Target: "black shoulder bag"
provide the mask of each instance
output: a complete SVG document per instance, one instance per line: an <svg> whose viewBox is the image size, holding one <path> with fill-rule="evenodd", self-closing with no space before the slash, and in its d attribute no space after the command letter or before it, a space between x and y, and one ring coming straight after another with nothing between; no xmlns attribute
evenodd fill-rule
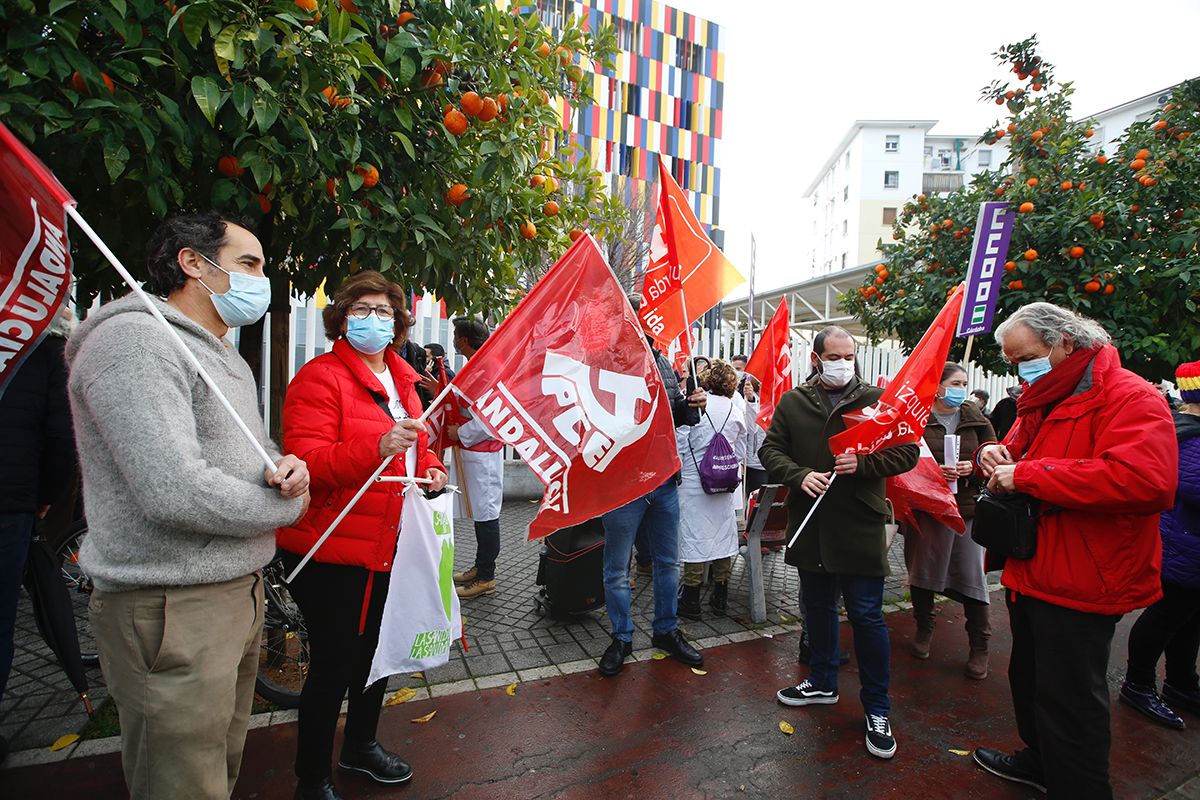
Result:
<svg viewBox="0 0 1200 800"><path fill-rule="evenodd" d="M1037 499L1023 493L1015 493L1002 495L990 493L985 486L977 499L972 530L972 539L998 557L1022 560L1029 559L1035 554L1037 543L1037 528L1040 505Z"/></svg>

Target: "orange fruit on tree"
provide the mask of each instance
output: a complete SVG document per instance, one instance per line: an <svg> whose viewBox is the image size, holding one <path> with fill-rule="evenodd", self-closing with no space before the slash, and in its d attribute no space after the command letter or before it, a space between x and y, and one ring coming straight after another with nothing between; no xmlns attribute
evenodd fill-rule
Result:
<svg viewBox="0 0 1200 800"><path fill-rule="evenodd" d="M479 94L474 91L468 91L461 96L460 105L463 112L468 116L477 117L483 106L483 101Z"/></svg>
<svg viewBox="0 0 1200 800"><path fill-rule="evenodd" d="M331 107L336 105L338 93L332 86L326 86L321 92Z"/></svg>
<svg viewBox="0 0 1200 800"><path fill-rule="evenodd" d="M1015 91L1009 90L1005 92L1004 98L1009 100L1013 99L1015 95Z"/></svg>
<svg viewBox="0 0 1200 800"><path fill-rule="evenodd" d="M551 49L548 43L543 42L538 46L537 51L539 53L544 57L548 58L551 54Z"/></svg>
<svg viewBox="0 0 1200 800"><path fill-rule="evenodd" d="M443 77L441 73L435 70L431 69L424 72L422 79L422 86L427 89L437 87L443 83Z"/></svg>
<svg viewBox="0 0 1200 800"><path fill-rule="evenodd" d="M954 224L952 219L946 218L941 224L943 229L950 229Z"/></svg>
<svg viewBox="0 0 1200 800"><path fill-rule="evenodd" d="M1104 289L1103 294L1109 295L1115 292L1115 286L1112 284L1107 284Z"/></svg>
<svg viewBox="0 0 1200 800"><path fill-rule="evenodd" d="M926 195L924 194L920 194L916 197L918 202L922 202L926 200Z"/></svg>
<svg viewBox="0 0 1200 800"><path fill-rule="evenodd" d="M526 220L520 224L520 233L522 237L528 240L537 237L537 229L533 222Z"/></svg>
<svg viewBox="0 0 1200 800"><path fill-rule="evenodd" d="M546 176L536 174L531 177L530 182L530 186L535 189L544 185L546 181Z"/></svg>
<svg viewBox="0 0 1200 800"><path fill-rule="evenodd" d="M1041 90L1044 86L1040 83L1035 82L1031 84L1032 90L1036 92Z"/></svg>
<svg viewBox="0 0 1200 800"><path fill-rule="evenodd" d="M1030 177L1026 182L1027 186L1032 187L1036 187L1039 183L1039 179L1035 177Z"/></svg>
<svg viewBox="0 0 1200 800"><path fill-rule="evenodd" d="M237 156L228 155L219 158L217 164L218 172L223 176L229 178L238 177L245 173L245 169L240 167Z"/></svg>
<svg viewBox="0 0 1200 800"><path fill-rule="evenodd" d="M70 77L68 81L72 88L79 93L84 93L87 89L86 84L80 72L75 71Z"/></svg>
<svg viewBox="0 0 1200 800"><path fill-rule="evenodd" d="M336 199L337 189L340 182L336 179L331 177L327 179L325 186L327 196L332 200Z"/></svg>
<svg viewBox="0 0 1200 800"><path fill-rule="evenodd" d="M352 98L346 97L339 97L335 99L335 104L337 108L344 108L348 106L353 102Z"/></svg>
<svg viewBox="0 0 1200 800"><path fill-rule="evenodd" d="M345 11L349 13L357 14L359 13L359 9L353 0L339 0L339 6Z"/></svg>
<svg viewBox="0 0 1200 800"><path fill-rule="evenodd" d="M572 60L573 54L571 49L561 46L555 48L554 53L559 58L561 65L566 66Z"/></svg>
<svg viewBox="0 0 1200 800"><path fill-rule="evenodd" d="M466 116L462 112L452 107L443 117L443 122L447 130L453 135L457 136L461 135L467 131L469 127L469 122Z"/></svg>
<svg viewBox="0 0 1200 800"><path fill-rule="evenodd" d="M573 228L568 234L571 241L573 242L577 240L584 235L584 231L578 228Z"/></svg>
<svg viewBox="0 0 1200 800"><path fill-rule="evenodd" d="M1141 206L1140 205L1135 203L1131 205L1130 210L1131 212L1136 213L1141 210Z"/></svg>
<svg viewBox="0 0 1200 800"><path fill-rule="evenodd" d="M1073 182L1068 180L1069 181L1063 181L1060 185L1060 189L1065 190L1063 191L1072 189L1074 185Z"/></svg>
<svg viewBox="0 0 1200 800"><path fill-rule="evenodd" d="M874 280L875 286L881 286L885 283L885 279L883 276L879 276Z"/></svg>
<svg viewBox="0 0 1200 800"><path fill-rule="evenodd" d="M1031 201L1026 201L1021 204L1017 210L1021 213L1031 213L1034 209L1034 205Z"/></svg>
<svg viewBox="0 0 1200 800"><path fill-rule="evenodd" d="M482 106L476 117L482 121L487 122L493 120L499 115L499 109L496 101L490 97L485 97L482 102Z"/></svg>
<svg viewBox="0 0 1200 800"><path fill-rule="evenodd" d="M1073 259L1077 259L1082 257L1085 252L1085 248L1079 245L1075 245L1070 248L1068 252L1069 257Z"/></svg>
<svg viewBox="0 0 1200 800"><path fill-rule="evenodd" d="M1102 165L1106 164L1108 160L1107 156L1103 154L1099 154L1097 157L1097 162Z"/></svg>
<svg viewBox="0 0 1200 800"><path fill-rule="evenodd" d="M1009 261L1005 263L1004 268L1005 271L1008 272L1014 271L1017 267L1015 261Z"/></svg>
<svg viewBox="0 0 1200 800"><path fill-rule="evenodd" d="M1030 262L1035 261L1038 257L1038 252L1034 249L1031 248L1026 250L1024 254L1024 260Z"/></svg>
<svg viewBox="0 0 1200 800"><path fill-rule="evenodd" d="M1147 159L1151 154L1149 149L1145 149L1143 148L1136 153L1134 157L1136 159Z"/></svg>
<svg viewBox="0 0 1200 800"><path fill-rule="evenodd" d="M294 0L295 4L307 11L316 11L318 6L317 0Z"/></svg>
<svg viewBox="0 0 1200 800"><path fill-rule="evenodd" d="M551 176L546 179L545 188L546 192L551 194L557 192L561 185L560 179Z"/></svg>
<svg viewBox="0 0 1200 800"><path fill-rule="evenodd" d="M397 27L404 27L409 22L416 19L416 14L410 11L403 11L397 15L396 20Z"/></svg>
<svg viewBox="0 0 1200 800"><path fill-rule="evenodd" d="M1009 282L1008 287L1015 290L1020 290L1024 288L1024 284L1023 280L1017 279Z"/></svg>
<svg viewBox="0 0 1200 800"><path fill-rule="evenodd" d="M1129 165L1129 169L1136 171L1140 170L1145 167L1145 160L1141 158L1138 158L1131 161Z"/></svg>
<svg viewBox="0 0 1200 800"><path fill-rule="evenodd" d="M1009 134L1016 132L1017 127L1015 123L1010 123L1006 129Z"/></svg>
<svg viewBox="0 0 1200 800"><path fill-rule="evenodd" d="M1005 188L1003 187L999 187L994 190L995 195L999 197L1000 196L1002 196L1005 192Z"/></svg>
<svg viewBox="0 0 1200 800"><path fill-rule="evenodd" d="M555 201L551 200L543 204L543 213L547 216L556 216L560 210L559 204Z"/></svg>
<svg viewBox="0 0 1200 800"><path fill-rule="evenodd" d="M456 183L447 191L446 198L447 202L456 207L460 207L465 200L470 197L467 186L461 183Z"/></svg>
<svg viewBox="0 0 1200 800"><path fill-rule="evenodd" d="M1088 293L1095 293L1101 290L1101 285L1098 280L1093 279L1085 283L1083 289Z"/></svg>
<svg viewBox="0 0 1200 800"><path fill-rule="evenodd" d="M1043 130L1036 130L1031 134L1031 138L1034 142L1040 140L1044 135Z"/></svg>
<svg viewBox="0 0 1200 800"><path fill-rule="evenodd" d="M353 170L363 178L363 188L370 189L377 185L380 179L380 175L378 169L374 166L368 163L364 163L356 166Z"/></svg>
<svg viewBox="0 0 1200 800"><path fill-rule="evenodd" d="M502 114L506 113L509 101L506 92L501 94L497 95L495 99L497 104L499 113Z"/></svg>
<svg viewBox="0 0 1200 800"><path fill-rule="evenodd" d="M1093 129L1089 128L1084 131L1083 135L1086 138L1091 138L1094 134Z"/></svg>
<svg viewBox="0 0 1200 800"><path fill-rule="evenodd" d="M1154 123L1151 127L1154 130L1161 130L1167 128L1167 121L1160 119Z"/></svg>

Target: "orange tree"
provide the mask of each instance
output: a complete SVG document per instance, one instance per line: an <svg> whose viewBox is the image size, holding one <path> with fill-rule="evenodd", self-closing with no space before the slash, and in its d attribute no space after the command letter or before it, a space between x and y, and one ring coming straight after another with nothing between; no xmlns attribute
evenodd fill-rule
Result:
<svg viewBox="0 0 1200 800"><path fill-rule="evenodd" d="M95 228L139 271L138 255L151 230L170 212L212 208L252 219L263 241L278 294L274 308L286 314L289 288L311 293L323 280L334 284L355 268L378 268L415 290L434 290L456 309L494 308L508 304L518 264L562 251L573 228L589 227L601 234L620 225L620 206L603 196L586 159L560 156L552 137L562 126L551 97L566 96L573 107L589 98L582 65L605 62L614 51L611 32L587 33L574 21L557 38L532 14L511 13L486 0L13 0L0 5L4 44L0 54L0 117L41 155L75 195ZM119 292L115 274L102 265L94 248L81 247L75 257L83 297ZM567 180L586 189L566 199L558 189Z"/></svg>
<svg viewBox="0 0 1200 800"><path fill-rule="evenodd" d="M909 349L920 339L952 288L964 279L979 204L989 200L1006 200L1018 211L998 304L996 324L1019 306L1039 299L1072 308L1099 321L1111 334L1127 366L1150 379L1169 377L1178 362L1194 360L1200 349L1200 209L1200 107L1200 79L1187 82L1173 90L1171 100L1148 119L1131 125L1109 153L1094 148L1092 122L1071 120L1071 85L1056 82L1053 65L1036 54L1036 37L998 50L996 58L1017 80L998 81L982 90L983 100L1005 107L1010 114L982 135L981 143L1009 142L1010 155L996 170L978 174L967 188L941 196L918 196L906 203L893 228L893 242L879 244L886 263L842 299L876 340L895 336ZM991 370L1007 370L997 347L975 347L972 357Z"/></svg>

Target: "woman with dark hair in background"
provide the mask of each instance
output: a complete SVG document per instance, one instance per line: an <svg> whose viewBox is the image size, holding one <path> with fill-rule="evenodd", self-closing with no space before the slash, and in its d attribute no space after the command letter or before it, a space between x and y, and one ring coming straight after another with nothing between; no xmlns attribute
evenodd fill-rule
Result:
<svg viewBox="0 0 1200 800"><path fill-rule="evenodd" d="M961 534L941 524L923 512L916 512L919 528L906 531L904 551L917 630L910 650L915 658L924 659L929 657L934 625L934 595L941 594L963 604L970 650L964 673L969 679L982 680L988 675L988 643L990 638L989 603L984 565L984 549L970 537L976 498L981 484L969 459L982 443L994 441L995 435L990 423L975 404L967 402L968 375L961 365L950 362L945 365L924 435L926 443L940 465L944 463L945 436L951 433L960 437L959 458L954 465L940 467L947 482L957 481L956 502L967 529Z"/></svg>

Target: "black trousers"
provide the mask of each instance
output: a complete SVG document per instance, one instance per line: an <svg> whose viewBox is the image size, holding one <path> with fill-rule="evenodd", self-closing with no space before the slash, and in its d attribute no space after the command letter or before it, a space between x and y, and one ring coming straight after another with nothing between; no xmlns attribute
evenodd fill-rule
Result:
<svg viewBox="0 0 1200 800"><path fill-rule="evenodd" d="M1200 590L1163 581L1163 598L1145 610L1134 624L1130 632L1127 680L1145 686L1157 686L1157 660L1166 653L1166 684L1183 691L1197 691L1200 687L1196 667L1197 655L1200 650Z"/></svg>
<svg viewBox="0 0 1200 800"><path fill-rule="evenodd" d="M481 581L489 581L495 578L496 561L501 549L500 522L498 518L493 520L473 522L477 543L477 550L475 564L477 572L477 579Z"/></svg>
<svg viewBox="0 0 1200 800"><path fill-rule="evenodd" d="M298 741L295 769L297 777L305 781L317 781L331 776L334 739L342 702L349 694L349 703L344 735L346 742L366 743L375 739L386 683L383 679L364 689L379 636L382 614L390 577L389 573L373 573L363 633L359 633L369 573L365 568L311 561L289 587L303 615L308 630L311 664L300 698ZM299 556L285 554L284 563L290 572L299 561Z"/></svg>
<svg viewBox="0 0 1200 800"><path fill-rule="evenodd" d="M1108 767L1111 743L1109 690L1106 675L1112 638L1119 615L1102 615L1068 609L1006 590L1012 637L1009 677L1019 735L1042 765L1049 798L1083 798L1103 800L1113 797Z"/></svg>

